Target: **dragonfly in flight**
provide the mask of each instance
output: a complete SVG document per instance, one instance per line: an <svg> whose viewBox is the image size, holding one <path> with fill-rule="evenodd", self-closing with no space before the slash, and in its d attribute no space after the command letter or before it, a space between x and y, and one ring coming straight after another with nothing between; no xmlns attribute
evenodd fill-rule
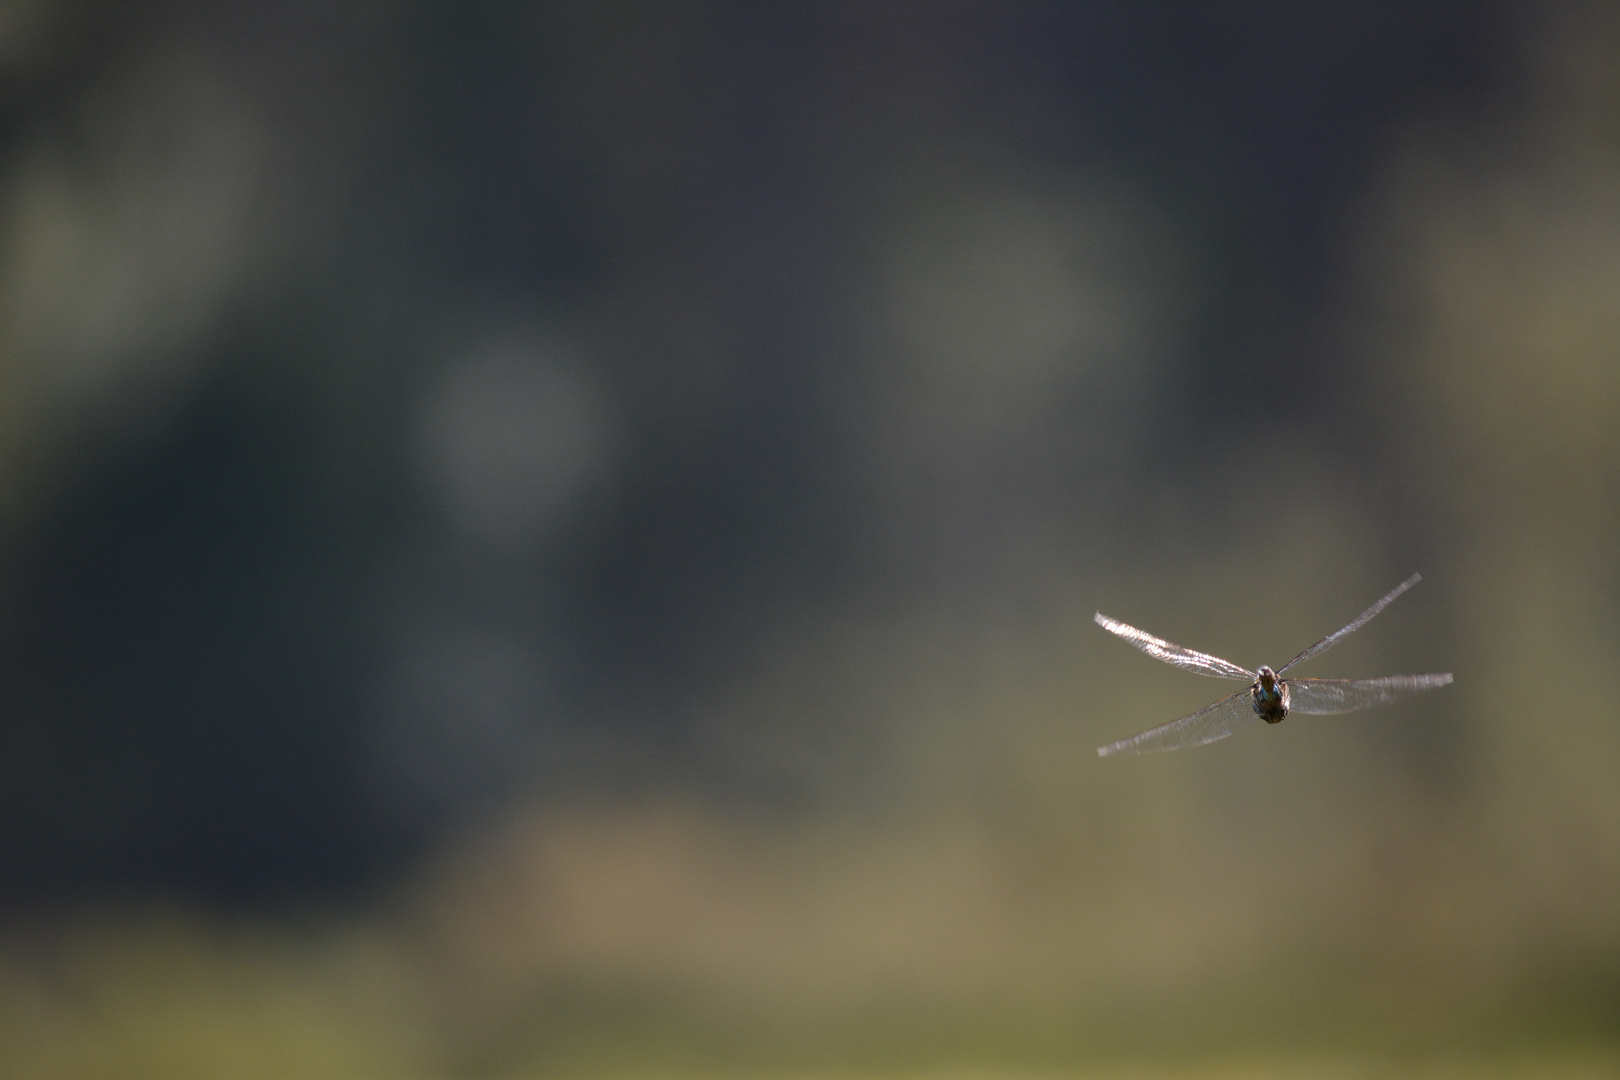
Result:
<svg viewBox="0 0 1620 1080"><path fill-rule="evenodd" d="M1156 659L1198 674L1248 682L1248 687L1212 703L1184 717L1099 748L1099 756L1165 751L1206 744L1229 736L1262 719L1275 725L1292 712L1311 715L1344 713L1391 703L1405 697L1452 683L1452 674L1399 675L1366 679L1281 678L1284 672L1334 646L1373 618L1422 578L1414 574L1344 627L1315 644L1275 671L1265 665L1253 672L1222 659L1179 646L1097 613L1095 622Z"/></svg>

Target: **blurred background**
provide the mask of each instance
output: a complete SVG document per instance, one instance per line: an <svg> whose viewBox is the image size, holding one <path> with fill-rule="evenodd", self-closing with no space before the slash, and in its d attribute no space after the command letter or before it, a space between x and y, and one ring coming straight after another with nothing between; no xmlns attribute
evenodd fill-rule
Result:
<svg viewBox="0 0 1620 1080"><path fill-rule="evenodd" d="M563 1077L1056 1075L1613 1076L1620 1064L1620 9L1601 3L788 2L380 3L5 0L0 17L0 1075L22 1077ZM1304 675L1455 671L1455 686L1375 713L1292 720L1192 752L1100 761L1094 747L1193 710L1227 689L1153 662L1092 625L1095 610L1250 667L1284 662L1418 569L1425 583Z"/></svg>

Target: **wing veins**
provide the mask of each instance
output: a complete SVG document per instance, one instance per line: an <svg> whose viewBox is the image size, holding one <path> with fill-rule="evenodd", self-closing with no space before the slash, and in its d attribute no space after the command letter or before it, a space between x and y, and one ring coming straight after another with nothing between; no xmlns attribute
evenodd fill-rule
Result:
<svg viewBox="0 0 1620 1080"><path fill-rule="evenodd" d="M1399 675L1357 680L1327 679L1286 679L1290 694L1290 712L1308 715L1329 715L1382 706L1419 693L1449 685L1454 680L1450 672L1419 675Z"/></svg>
<svg viewBox="0 0 1620 1080"><path fill-rule="evenodd" d="M1206 744L1230 736L1260 720L1248 698L1252 688L1245 688L1214 702L1188 715L1099 748L1097 752L1102 757L1123 753L1131 754L1168 751Z"/></svg>
<svg viewBox="0 0 1620 1080"><path fill-rule="evenodd" d="M1150 656L1184 670L1207 676L1252 682L1258 675L1220 658L1172 643L1098 613L1093 617L1099 625L1123 639Z"/></svg>
<svg viewBox="0 0 1620 1080"><path fill-rule="evenodd" d="M1414 573L1413 575L1375 603L1350 623L1339 630L1316 643L1277 670L1280 674L1308 659L1332 647L1344 638L1364 625L1377 615L1400 595L1421 581L1421 574Z"/></svg>

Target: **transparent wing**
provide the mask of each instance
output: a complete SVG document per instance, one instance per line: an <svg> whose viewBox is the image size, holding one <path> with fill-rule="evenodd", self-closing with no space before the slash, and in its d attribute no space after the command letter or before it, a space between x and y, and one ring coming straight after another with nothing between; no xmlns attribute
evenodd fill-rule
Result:
<svg viewBox="0 0 1620 1080"><path fill-rule="evenodd" d="M1260 718L1253 708L1250 688L1245 688L1182 718L1099 748L1099 756L1167 751L1201 745L1227 737L1257 722Z"/></svg>
<svg viewBox="0 0 1620 1080"><path fill-rule="evenodd" d="M1327 650L1347 636L1363 626L1403 593L1421 581L1421 575L1416 573L1370 607L1349 624L1315 644L1278 669L1279 675L1307 659Z"/></svg>
<svg viewBox="0 0 1620 1080"><path fill-rule="evenodd" d="M1237 666L1225 660L1168 642L1138 629L1111 619L1097 612L1094 620L1105 629L1119 636L1150 656L1188 671L1209 676L1253 682L1257 678L1257 674Z"/></svg>
<svg viewBox="0 0 1620 1080"><path fill-rule="evenodd" d="M1354 680L1319 679L1287 679L1291 712L1319 715L1343 713L1388 704L1403 698L1450 684L1454 680L1451 673L1400 675L1378 678Z"/></svg>

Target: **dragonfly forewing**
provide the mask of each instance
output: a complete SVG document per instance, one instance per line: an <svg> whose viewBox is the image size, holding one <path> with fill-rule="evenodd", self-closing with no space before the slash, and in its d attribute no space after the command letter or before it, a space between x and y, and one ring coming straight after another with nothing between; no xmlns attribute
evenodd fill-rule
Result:
<svg viewBox="0 0 1620 1080"><path fill-rule="evenodd" d="M1168 642L1136 628L1109 618L1098 612L1094 617L1098 624L1154 658L1192 672L1208 676L1253 682L1258 676L1254 673L1220 658Z"/></svg>
<svg viewBox="0 0 1620 1080"><path fill-rule="evenodd" d="M1359 629L1377 615L1395 599L1421 581L1421 574L1414 573L1410 578L1403 582L1344 627L1313 645L1277 670L1279 675L1307 659L1319 654L1334 646L1345 637Z"/></svg>
<svg viewBox="0 0 1620 1080"><path fill-rule="evenodd" d="M1257 722L1260 718L1253 708L1251 688L1245 688L1184 717L1099 748L1099 756L1167 751L1196 746L1223 739Z"/></svg>
<svg viewBox="0 0 1620 1080"><path fill-rule="evenodd" d="M1354 680L1322 679L1286 679L1290 694L1290 711L1304 714L1323 715L1349 712L1388 704L1409 696L1448 685L1454 680L1450 673L1403 675Z"/></svg>

